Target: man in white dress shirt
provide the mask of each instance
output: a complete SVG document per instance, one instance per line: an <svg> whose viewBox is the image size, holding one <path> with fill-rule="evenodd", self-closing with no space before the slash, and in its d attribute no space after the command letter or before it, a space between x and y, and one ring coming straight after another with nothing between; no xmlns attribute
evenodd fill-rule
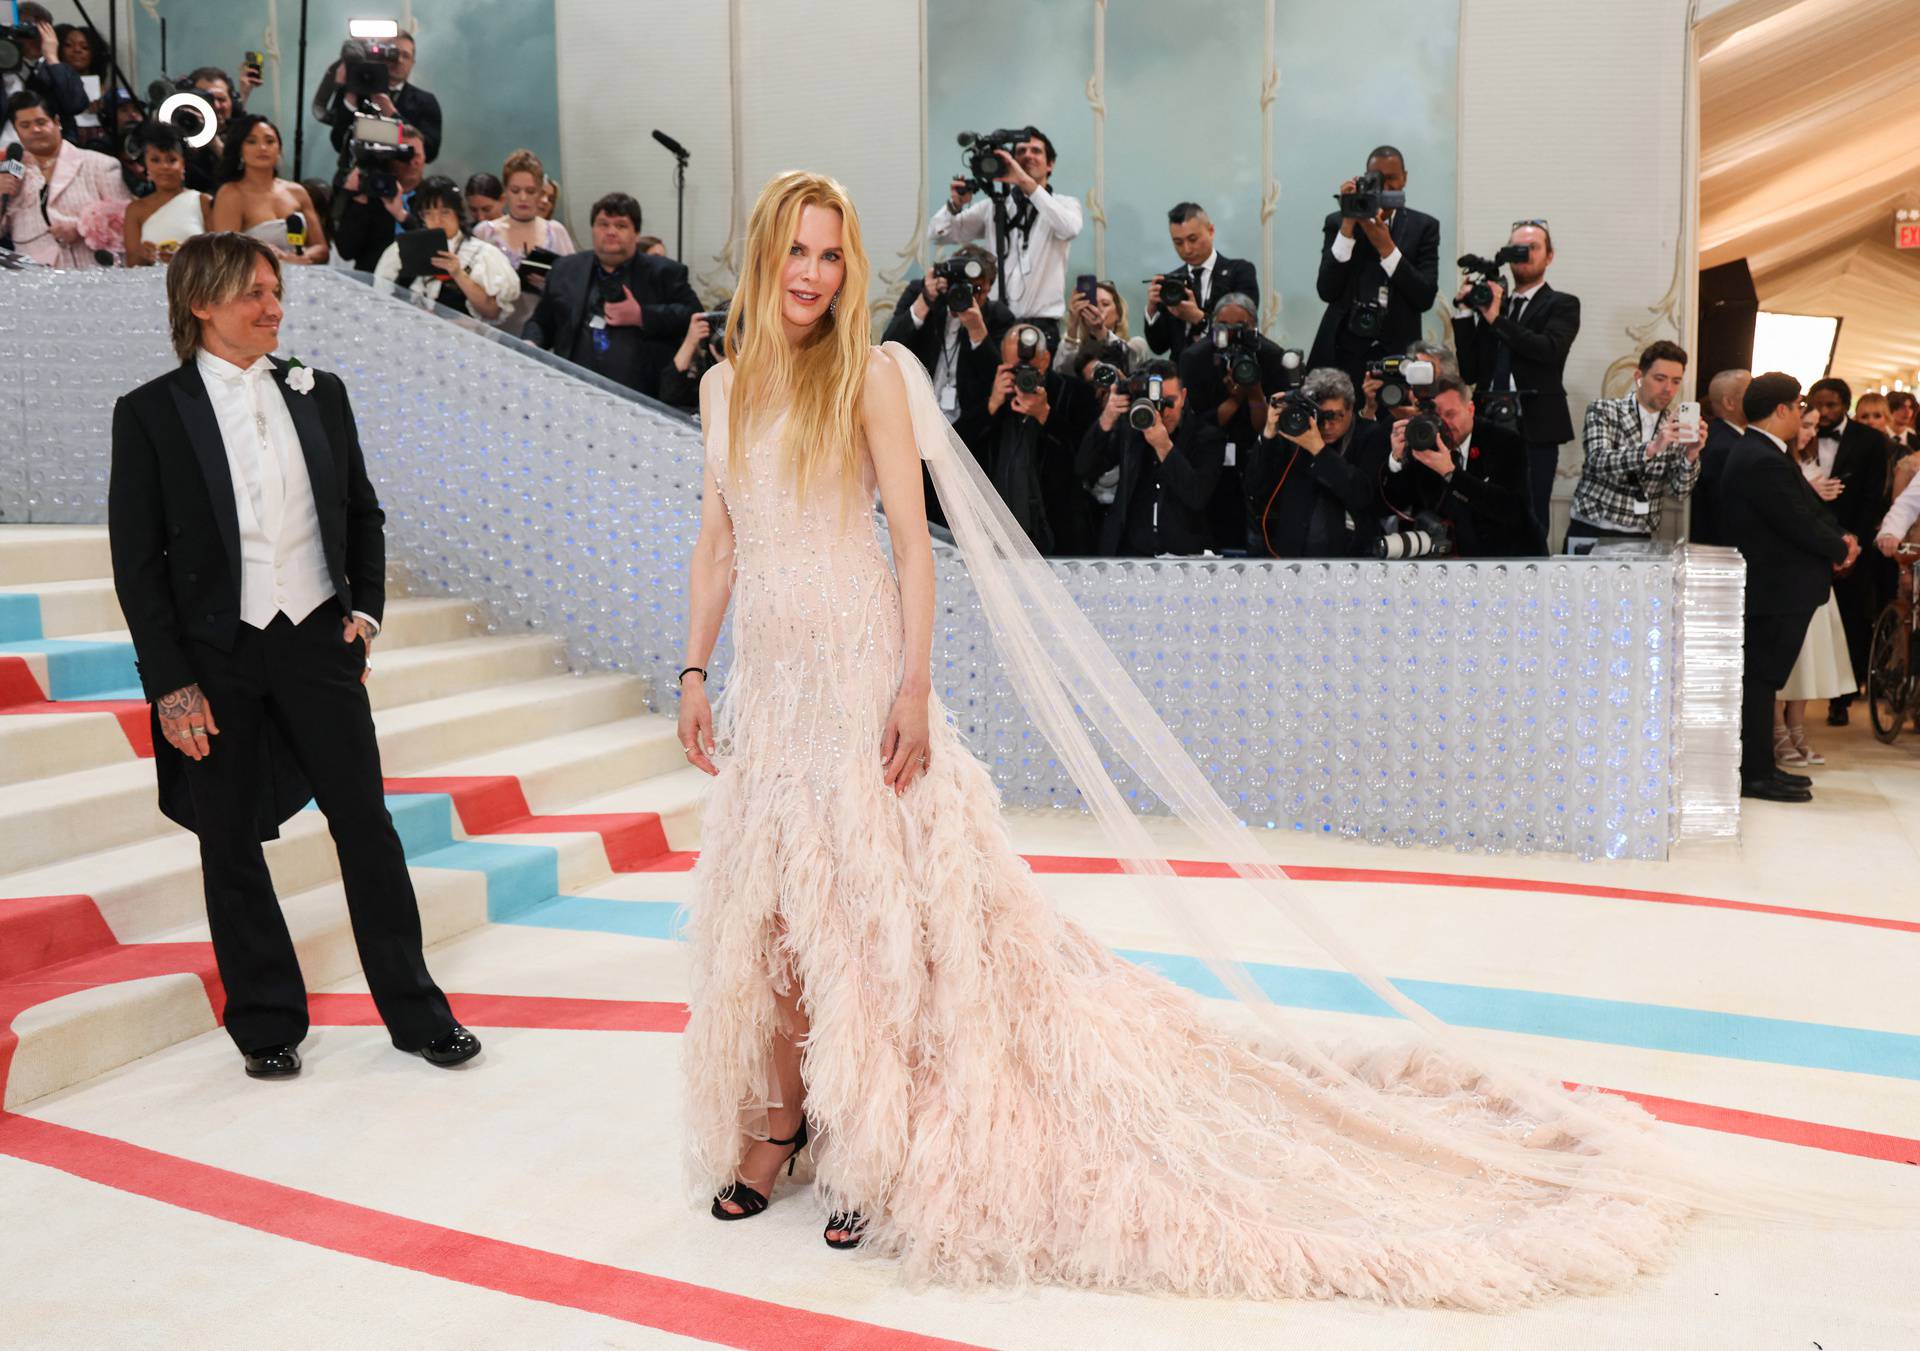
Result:
<svg viewBox="0 0 1920 1351"><path fill-rule="evenodd" d="M1053 192L1049 185L1056 162L1055 148L1043 132L1029 125L1012 152L996 150L1007 171L994 182L1012 185L1005 198L1009 225L1005 247L1005 264L996 294L1020 321L1031 323L1046 335L1050 352L1057 349L1065 306L1067 256L1072 242L1083 227L1082 206L1076 198ZM935 213L927 228L927 238L934 243L964 243L979 239L998 256L1000 227L993 198L983 195L976 201L973 180L957 176L951 181L949 200Z"/></svg>
<svg viewBox="0 0 1920 1351"><path fill-rule="evenodd" d="M166 277L172 338L182 366L121 398L114 414L109 526L115 585L150 702L162 811L198 834L212 943L226 997L223 1020L253 1078L298 1074L308 1015L302 976L260 844L311 797L328 820L364 974L394 1045L446 1067L477 1055L479 1040L458 1024L424 964L419 914L401 843L385 805L378 748L364 683L384 604L384 516L368 477L347 395L338 377L272 358L281 317L279 260L262 240L216 231L183 242Z"/></svg>

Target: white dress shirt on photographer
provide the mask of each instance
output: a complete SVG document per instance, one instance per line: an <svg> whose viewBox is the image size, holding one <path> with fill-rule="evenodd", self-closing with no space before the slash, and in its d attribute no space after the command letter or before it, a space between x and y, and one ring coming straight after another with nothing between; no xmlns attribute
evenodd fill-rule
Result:
<svg viewBox="0 0 1920 1351"><path fill-rule="evenodd" d="M1008 243L1004 278L1006 302L1017 318L1065 318L1065 281L1070 243L1084 228L1080 201L1042 187L1029 196L1035 218L1027 230L1014 230ZM955 216L944 201L928 225L927 238L934 243L965 243L984 238L989 249L996 249L993 203L985 194L976 194L975 199Z"/></svg>

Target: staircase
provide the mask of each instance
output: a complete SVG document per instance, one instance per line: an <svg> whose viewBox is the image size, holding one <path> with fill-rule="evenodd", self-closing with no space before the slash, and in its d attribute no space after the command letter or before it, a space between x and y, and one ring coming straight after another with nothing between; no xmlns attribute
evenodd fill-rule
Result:
<svg viewBox="0 0 1920 1351"><path fill-rule="evenodd" d="M147 713L114 590L104 527L2 526L0 542L0 1111L21 1105L213 1028L223 1001L208 939L196 838L158 813ZM536 633L500 637L476 633L464 600L398 596L388 602L369 685L391 812L406 849L429 946L492 921L566 924L566 915L615 873L684 870L707 777L686 767L673 720L646 712L639 681L617 674L567 674L558 641ZM265 852L310 991L358 972L332 839L312 806L289 821Z"/></svg>

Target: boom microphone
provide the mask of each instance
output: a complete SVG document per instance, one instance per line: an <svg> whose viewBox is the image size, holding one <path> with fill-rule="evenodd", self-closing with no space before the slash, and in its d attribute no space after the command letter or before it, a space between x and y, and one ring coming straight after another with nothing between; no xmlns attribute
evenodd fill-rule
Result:
<svg viewBox="0 0 1920 1351"><path fill-rule="evenodd" d="M690 152L676 140L656 128L651 134L654 139L673 154L683 159L690 158Z"/></svg>

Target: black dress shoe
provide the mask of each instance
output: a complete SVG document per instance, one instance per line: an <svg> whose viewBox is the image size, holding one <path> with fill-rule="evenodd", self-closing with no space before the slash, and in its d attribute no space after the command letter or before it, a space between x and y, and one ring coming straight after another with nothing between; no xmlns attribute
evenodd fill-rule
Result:
<svg viewBox="0 0 1920 1351"><path fill-rule="evenodd" d="M415 1052L436 1066L450 1068L469 1061L480 1053L482 1045L479 1039L463 1026L457 1025L447 1033Z"/></svg>
<svg viewBox="0 0 1920 1351"><path fill-rule="evenodd" d="M1808 789L1770 779L1744 780L1741 787L1741 797L1778 802L1802 803L1812 801L1812 792Z"/></svg>
<svg viewBox="0 0 1920 1351"><path fill-rule="evenodd" d="M1798 788L1811 788L1813 781L1811 777L1794 773L1776 768L1773 775L1773 780Z"/></svg>
<svg viewBox="0 0 1920 1351"><path fill-rule="evenodd" d="M1830 702L1826 723L1831 727L1843 727L1849 725L1849 718L1848 705L1844 703Z"/></svg>
<svg viewBox="0 0 1920 1351"><path fill-rule="evenodd" d="M288 1078L297 1075L301 1068L301 1060L297 1050L293 1045L279 1045L242 1053L247 1076L259 1079Z"/></svg>

